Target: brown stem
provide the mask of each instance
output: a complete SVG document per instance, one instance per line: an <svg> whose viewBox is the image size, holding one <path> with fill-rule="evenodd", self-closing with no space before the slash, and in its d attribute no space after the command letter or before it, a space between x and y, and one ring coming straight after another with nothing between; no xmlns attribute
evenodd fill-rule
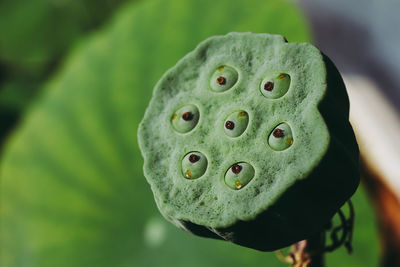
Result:
<svg viewBox="0 0 400 267"><path fill-rule="evenodd" d="M281 260L290 264L294 267L325 267L324 260L325 238L325 233L324 231L314 235L314 236L306 240L303 240L293 244L290 252L288 256L284 257L280 253L278 256Z"/></svg>
<svg viewBox="0 0 400 267"><path fill-rule="evenodd" d="M354 222L354 209L351 200L347 201L348 209L348 219L342 209L338 209L337 215L340 220L340 224L336 226L333 225L333 221L327 225L325 230L316 234L309 239L300 241L292 245L291 250L286 258L280 250L277 253L278 258L282 261L290 264L294 267L321 267L325 266L324 261L324 254L327 252L331 252L344 245L349 254L352 252L352 238ZM327 246L327 236L329 236L330 242Z"/></svg>
<svg viewBox="0 0 400 267"><path fill-rule="evenodd" d="M313 237L305 241L306 243L307 241L305 252L307 256L308 253L309 261L308 265L303 266L306 267L323 267L325 266L324 259L324 252L321 252L324 250L325 246L325 232L322 232L317 234Z"/></svg>
<svg viewBox="0 0 400 267"><path fill-rule="evenodd" d="M362 172L363 184L365 187L374 206L377 215L382 249L381 263L380 266L385 267L400 266L400 196L396 195L392 189L387 185L383 177L369 165L368 165L363 162L362 167Z"/></svg>

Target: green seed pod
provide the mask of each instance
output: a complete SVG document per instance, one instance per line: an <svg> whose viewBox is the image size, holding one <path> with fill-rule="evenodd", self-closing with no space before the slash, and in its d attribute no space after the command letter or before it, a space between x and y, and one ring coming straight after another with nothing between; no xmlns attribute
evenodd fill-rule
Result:
<svg viewBox="0 0 400 267"><path fill-rule="evenodd" d="M139 127L138 136L140 148L144 157L144 172L154 194L157 205L163 216L180 228L197 235L230 241L240 245L263 251L272 251L309 237L322 230L338 210L354 193L359 183L358 148L351 126L348 120L349 104L345 87L340 75L331 61L312 45L305 43L288 43L279 35L243 33L231 33L224 36L215 36L206 40L169 70L156 85L150 104ZM195 115L189 127L182 118L183 113L191 111ZM192 103L177 110L184 103Z"/></svg>

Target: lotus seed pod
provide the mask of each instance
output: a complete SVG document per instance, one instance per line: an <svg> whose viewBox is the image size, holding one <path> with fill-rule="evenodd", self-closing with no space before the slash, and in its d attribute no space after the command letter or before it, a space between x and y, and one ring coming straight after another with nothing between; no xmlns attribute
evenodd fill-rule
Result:
<svg viewBox="0 0 400 267"><path fill-rule="evenodd" d="M230 241L240 245L263 251L272 251L309 237L324 229L338 210L354 193L359 183L358 148L351 126L348 120L349 104L345 87L340 75L331 61L312 45L307 43L288 43L279 35L245 33L231 33L224 36L211 37L201 43L166 73L157 84L138 131L139 144L144 160L144 172L154 194L157 205L163 216L177 226L195 235Z"/></svg>

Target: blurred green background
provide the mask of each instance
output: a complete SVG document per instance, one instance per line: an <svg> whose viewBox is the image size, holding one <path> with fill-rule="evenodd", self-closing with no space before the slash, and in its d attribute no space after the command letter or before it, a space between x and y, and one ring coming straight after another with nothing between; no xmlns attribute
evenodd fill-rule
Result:
<svg viewBox="0 0 400 267"><path fill-rule="evenodd" d="M1 125L0 198L0 266L53 266L231 266L286 266L271 253L263 253L224 242L195 237L172 226L159 215L151 191L142 174L142 160L136 140L137 127L151 96L153 87L162 74L201 41L209 36L236 31L267 32L281 34L294 42L313 41L306 18L294 3L283 0L255 1L167 0L100 0L96 1L48 0L3 0L0 4L0 110ZM362 190L358 191L353 199L357 215L354 237L354 253L349 256L343 248L327 255L327 266L377 266L379 249L374 216L371 206Z"/></svg>

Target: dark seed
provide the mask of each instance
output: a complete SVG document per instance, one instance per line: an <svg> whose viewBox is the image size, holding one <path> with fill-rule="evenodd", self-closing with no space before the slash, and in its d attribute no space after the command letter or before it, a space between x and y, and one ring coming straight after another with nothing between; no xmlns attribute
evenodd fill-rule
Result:
<svg viewBox="0 0 400 267"><path fill-rule="evenodd" d="M280 138L284 137L284 130L278 128L273 131L273 136L277 138Z"/></svg>
<svg viewBox="0 0 400 267"><path fill-rule="evenodd" d="M220 85L224 85L226 82L226 78L222 76L219 76L216 81L218 81L216 82Z"/></svg>
<svg viewBox="0 0 400 267"><path fill-rule="evenodd" d="M225 126L226 128L230 130L234 129L234 122L230 121L226 121Z"/></svg>
<svg viewBox="0 0 400 267"><path fill-rule="evenodd" d="M266 82L264 85L264 90L271 91L272 91L274 87L274 83L272 82Z"/></svg>
<svg viewBox="0 0 400 267"><path fill-rule="evenodd" d="M193 118L193 114L190 112L184 112L182 115L182 119L186 121L192 120Z"/></svg>
<svg viewBox="0 0 400 267"><path fill-rule="evenodd" d="M189 161L192 163L198 162L197 161L201 158L195 154L191 154L189 157Z"/></svg>
<svg viewBox="0 0 400 267"><path fill-rule="evenodd" d="M236 174L240 173L240 172L242 168L240 165L236 164L232 166L231 169L234 174Z"/></svg>

